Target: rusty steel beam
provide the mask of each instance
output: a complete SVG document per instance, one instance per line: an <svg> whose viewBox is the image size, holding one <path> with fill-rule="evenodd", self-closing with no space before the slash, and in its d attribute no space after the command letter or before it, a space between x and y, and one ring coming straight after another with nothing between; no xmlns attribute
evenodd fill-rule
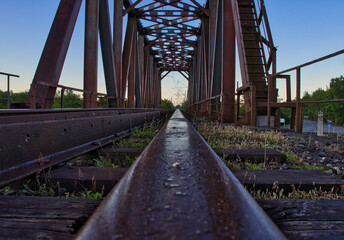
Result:
<svg viewBox="0 0 344 240"><path fill-rule="evenodd" d="M50 167L59 163L77 156L85 152L99 147L103 144L107 143L117 135L115 134L135 127L159 118L164 117L167 112L163 110L146 112L146 110L142 109L138 112L130 114L123 114L123 111L99 111L95 112L89 111L87 116L81 114L77 115L74 113L66 119L60 114L51 113L39 116L36 115L32 116L34 121L0 124L0 186L34 173L45 168ZM35 121L39 117L43 119L54 119L52 120ZM30 117L27 114L26 118Z"/></svg>
<svg viewBox="0 0 344 240"><path fill-rule="evenodd" d="M40 85L36 85L36 82L47 82L56 85L58 84L69 45L77 18L81 6L82 0L61 0L51 28L46 42L37 68L34 76L26 103L32 108L51 108L55 94L56 88ZM34 103L31 101L34 96Z"/></svg>
<svg viewBox="0 0 344 240"><path fill-rule="evenodd" d="M119 89L117 89L116 75L115 68L113 48L113 43L111 33L111 29L109 9L108 2L107 0L99 0L99 33L101 45L102 54L104 70L105 80L106 84L107 94L110 98L109 97L108 103L109 107L122 107L117 105L117 99L119 95Z"/></svg>
<svg viewBox="0 0 344 240"><path fill-rule="evenodd" d="M135 95L135 83L136 63L137 53L136 55L137 47L137 43L136 30L137 32L136 24L134 24L134 30L133 28L134 35L131 45L131 50L130 55L131 53L129 65L128 82L128 108L134 108L135 104L134 105Z"/></svg>
<svg viewBox="0 0 344 240"><path fill-rule="evenodd" d="M223 96L222 109L222 121L228 123L234 123L235 113L235 31L233 13L232 9L231 0L223 0L223 55L222 64L223 68L222 91Z"/></svg>
<svg viewBox="0 0 344 240"><path fill-rule="evenodd" d="M136 0L135 3L131 4L131 6L127 8L123 11L123 17L136 7L141 1L142 3L142 0Z"/></svg>
<svg viewBox="0 0 344 240"><path fill-rule="evenodd" d="M126 32L123 51L122 58L122 80L120 92L121 101L121 105L123 105L125 95L129 76L131 59L133 50L134 40L136 34L135 29L136 18L132 16L129 16L128 19Z"/></svg>
<svg viewBox="0 0 344 240"><path fill-rule="evenodd" d="M144 49L145 51L144 36L141 34L139 34L137 42L137 66L136 66L138 74L139 81L137 83L138 90L137 90L139 94L139 101L136 101L137 105L136 107L143 107L144 105Z"/></svg>
<svg viewBox="0 0 344 240"><path fill-rule="evenodd" d="M150 63L150 52L149 48L145 48L144 53L144 91L143 89L144 95L143 100L145 109L146 108L148 108L149 102L149 77L150 67L149 69Z"/></svg>
<svg viewBox="0 0 344 240"><path fill-rule="evenodd" d="M84 58L84 90L90 92L97 92L97 87L98 53L98 26L99 0L86 0L85 9L85 35ZM84 108L93 108L97 107L97 96L89 93L84 93Z"/></svg>
<svg viewBox="0 0 344 240"><path fill-rule="evenodd" d="M114 6L113 39L113 48L114 60L115 72L115 76L117 87L117 106L122 108L120 96L120 92L122 80L122 40L123 18L122 14L123 6L123 0L115 0L114 2Z"/></svg>
<svg viewBox="0 0 344 240"><path fill-rule="evenodd" d="M217 22L215 30L215 34L216 38L214 44L215 44L214 49L214 60L211 89L211 95L212 97L220 95L222 93L223 73L223 44L227 44L223 42L223 19L222 4L222 0L218 0L217 5ZM215 115L220 117L218 98L211 100L212 106L211 113L213 113L217 114Z"/></svg>
<svg viewBox="0 0 344 240"><path fill-rule="evenodd" d="M211 98L213 89L214 82L215 62L216 56L215 52L216 50L217 36L218 16L219 0L209 0L209 30L208 28L209 34L208 33L209 38L209 42L208 49L209 53L208 70L208 82L207 86L208 86L207 98Z"/></svg>
<svg viewBox="0 0 344 240"><path fill-rule="evenodd" d="M234 175L198 133L187 119L177 110L168 122L159 132L123 177L84 225L77 235L75 239L113 239L117 238L128 239L263 239L286 239L277 227L240 183Z"/></svg>

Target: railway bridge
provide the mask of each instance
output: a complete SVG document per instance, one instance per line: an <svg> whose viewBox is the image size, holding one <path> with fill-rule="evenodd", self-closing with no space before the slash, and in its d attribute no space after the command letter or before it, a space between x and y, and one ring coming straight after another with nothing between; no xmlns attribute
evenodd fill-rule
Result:
<svg viewBox="0 0 344 240"><path fill-rule="evenodd" d="M271 220L271 202L256 202L242 184L249 173L233 173L225 164L227 155L265 162L269 157L277 161L286 159L290 153L254 149L214 151L189 122L201 115L219 122L223 128L236 124L254 126L245 131L257 131L256 125L280 128L280 107L291 108L291 129L301 134L303 122L303 105L300 92L301 68L344 53L344 49L282 72L277 72L275 47L264 0L115 0L111 10L108 0L85 0L84 69L83 90L58 84L81 6L83 0L61 0L50 30L23 109L0 111L0 185L5 193L24 182L24 193L35 193L29 182L36 181L41 189L43 179L46 187L56 180L58 196L65 196L72 181L75 189L82 177L82 188L89 197L88 186L95 190L100 183L107 195L104 201L56 200L25 196L0 196L0 205L17 208L30 203L35 207L29 215L13 210L0 210L0 228L18 230L14 235L3 233L0 238L20 237L21 232L32 238L43 237L61 239L211 239L285 239L285 233L289 237L315 237L320 230L315 223L298 235L288 228L288 223L280 223L278 216ZM341 196L343 180L319 171L310 173L290 171L285 173L270 172L271 179L260 186L275 185L287 178L286 187L305 180L307 187L327 187ZM169 73L178 71L188 82L187 99L187 111L183 113L178 110L173 113L161 108L161 82ZM302 202L303 212L309 214L302 220L294 220L294 225L303 221L327 221L322 230L332 230L319 236L343 237L343 219L319 214L318 219L311 218L311 211L321 211L325 203ZM140 150L114 149L123 139L143 137L136 132L166 122L149 145ZM80 91L83 95L83 109L51 109L57 89L61 89L61 107L65 90ZM119 167L110 161L104 163L104 159L120 152L139 155L131 167ZM98 93L98 47L101 51L107 93ZM286 81L286 102L278 102L277 78ZM284 74L296 70L296 100L291 99L291 76ZM73 166L74 162L81 161L89 155L99 154L99 159L87 161L91 166ZM56 216L51 217L41 206L43 202L56 204ZM327 204L334 211L343 212L343 201ZM106 99L107 108L96 108L99 98ZM236 88L235 74L241 74L241 87ZM239 109L243 99L245 114L239 117ZM281 209L291 203L286 201L276 203ZM235 73L235 62L240 64L240 73ZM300 202L295 202L296 216ZM63 226L65 218L70 225ZM46 223L41 219L49 219L50 224ZM93 167L104 164L102 169ZM71 210L70 215L63 208ZM67 187L59 186L63 182Z"/></svg>

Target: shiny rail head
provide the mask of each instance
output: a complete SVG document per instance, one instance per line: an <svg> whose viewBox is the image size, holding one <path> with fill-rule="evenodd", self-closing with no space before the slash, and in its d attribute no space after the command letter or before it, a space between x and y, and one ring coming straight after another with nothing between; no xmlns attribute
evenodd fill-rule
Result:
<svg viewBox="0 0 344 240"><path fill-rule="evenodd" d="M286 239L281 232L258 205L230 171L201 137L187 119L177 110L168 122L160 131L120 181L113 189L77 235L76 239Z"/></svg>

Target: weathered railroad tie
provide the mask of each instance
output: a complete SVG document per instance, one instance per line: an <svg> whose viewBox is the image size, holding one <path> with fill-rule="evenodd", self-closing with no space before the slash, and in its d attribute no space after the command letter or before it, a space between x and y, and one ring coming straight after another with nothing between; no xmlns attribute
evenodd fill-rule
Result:
<svg viewBox="0 0 344 240"><path fill-rule="evenodd" d="M97 209L78 234L77 239L226 239L284 239L285 237L233 175L214 152L200 136L180 111L176 111L169 121L162 129Z"/></svg>

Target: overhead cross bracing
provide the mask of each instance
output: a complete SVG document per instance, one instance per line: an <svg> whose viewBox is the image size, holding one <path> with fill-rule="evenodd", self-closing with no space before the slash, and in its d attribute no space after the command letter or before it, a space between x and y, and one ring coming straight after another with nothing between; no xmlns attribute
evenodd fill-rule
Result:
<svg viewBox="0 0 344 240"><path fill-rule="evenodd" d="M188 111L204 114L225 122L235 122L235 114L239 123L255 125L257 115L266 115L275 117L275 123L279 118L278 107L270 107L269 103L277 102L276 77L266 80L266 76L276 72L276 53L263 0L135 0L115 0L111 10L108 0L85 0L85 39L84 72L84 108L97 108L98 99L105 96L109 107L150 108L161 108L161 81L170 71L177 71L188 80L188 89L187 93ZM83 0L61 0L30 89L27 105L32 108L51 108L57 88L62 88L61 93L68 88L58 84L68 48ZM106 87L106 95L97 92L98 41L101 49ZM242 87L235 91L235 79L236 45L242 78ZM236 102L240 103L240 95L244 95L245 107L245 115L239 119L239 113L235 113L235 95L239 96ZM124 38L122 34L126 22ZM113 10L113 23L111 18Z"/></svg>
<svg viewBox="0 0 344 240"><path fill-rule="evenodd" d="M147 37L149 41L147 45L151 47L154 58L158 63L158 67L160 71L184 71L188 72L191 66L192 57L197 46L197 36L199 33L199 27L201 22L201 18L203 13L201 9L205 9L196 1L165 1L158 0L154 1L145 1L150 3L135 9L135 14L142 24L142 31ZM133 5L137 3L143 1L136 1Z"/></svg>

